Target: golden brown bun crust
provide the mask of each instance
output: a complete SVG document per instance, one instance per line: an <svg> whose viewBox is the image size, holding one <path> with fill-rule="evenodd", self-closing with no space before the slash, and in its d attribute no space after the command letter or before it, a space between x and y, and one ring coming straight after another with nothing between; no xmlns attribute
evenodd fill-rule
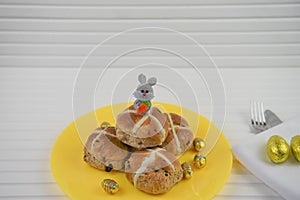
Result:
<svg viewBox="0 0 300 200"><path fill-rule="evenodd" d="M126 177L133 185L134 183L136 188L147 193L154 194L159 194L164 193L171 189L174 185L182 179L182 171L181 166L179 162L176 157L172 154L163 149L156 148L154 151L158 150L158 154L155 153L155 158L152 163L148 163L146 168L143 172L138 175L135 174L140 169L142 165L145 167L145 159L149 159L151 151L146 150L134 152L131 156L126 162L125 167ZM168 161L166 163L165 157ZM164 158L160 157L161 154ZM136 182L134 181L136 176ZM172 163L172 168L170 163Z"/></svg>
<svg viewBox="0 0 300 200"><path fill-rule="evenodd" d="M105 130L101 128L97 128L89 137L85 145L84 152L84 161L94 167L98 169L105 170L108 166L115 170L124 170L124 165L126 161L130 155L129 151L129 147L122 143L117 139L115 135L116 131L114 127L110 127Z"/></svg>
<svg viewBox="0 0 300 200"><path fill-rule="evenodd" d="M126 144L138 149L153 147L161 145L167 136L168 133L169 123L166 115L162 113L158 108L152 107L149 112L149 115L145 116L141 115L137 115L133 106L131 106L123 112L117 116L117 130L116 134L119 140ZM144 119L143 124L139 121Z"/></svg>
<svg viewBox="0 0 300 200"><path fill-rule="evenodd" d="M174 125L178 125L184 127L188 127L189 125L187 121L181 116L177 114L173 113L169 113L169 115L170 115Z"/></svg>
<svg viewBox="0 0 300 200"><path fill-rule="evenodd" d="M174 126L175 133L175 137L172 128L169 128L168 136L161 146L162 147L175 155L179 155L185 152L191 145L193 141L194 137L194 135L189 127L189 126L186 120L182 117L176 114L172 113L168 114L170 115L172 122Z"/></svg>

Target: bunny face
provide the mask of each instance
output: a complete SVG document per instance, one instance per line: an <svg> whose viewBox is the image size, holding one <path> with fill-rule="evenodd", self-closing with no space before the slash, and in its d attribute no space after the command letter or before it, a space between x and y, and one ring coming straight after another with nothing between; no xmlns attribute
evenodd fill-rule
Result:
<svg viewBox="0 0 300 200"><path fill-rule="evenodd" d="M146 76L142 74L140 74L138 78L140 84L137 88L135 92L133 94L136 99L145 101L146 100L150 100L154 98L154 95L152 86L154 86L155 85L157 81L156 78L153 77L146 81Z"/></svg>
<svg viewBox="0 0 300 200"><path fill-rule="evenodd" d="M140 100L150 100L154 98L153 90L151 86L145 85L141 85L143 86L139 86L133 94L135 98L139 99Z"/></svg>

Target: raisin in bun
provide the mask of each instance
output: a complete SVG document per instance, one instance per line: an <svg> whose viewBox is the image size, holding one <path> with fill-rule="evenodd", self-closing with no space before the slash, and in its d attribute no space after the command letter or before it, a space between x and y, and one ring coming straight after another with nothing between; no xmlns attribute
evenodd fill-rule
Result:
<svg viewBox="0 0 300 200"><path fill-rule="evenodd" d="M176 114L172 113L168 113L168 118L170 125L168 136L161 146L163 148L177 156L185 152L192 144L194 137L194 135L189 127L189 126L186 120L182 117Z"/></svg>
<svg viewBox="0 0 300 200"><path fill-rule="evenodd" d="M124 170L124 165L126 161L130 155L129 151L129 147L118 140L116 136L116 129L113 127L100 127L95 130L88 138L85 145L84 152L84 161L95 168L107 171L114 170Z"/></svg>
<svg viewBox="0 0 300 200"><path fill-rule="evenodd" d="M180 163L174 155L161 148L157 148L153 149L147 149L140 151L133 152L130 158L126 161L125 166L125 170L127 179L138 189L147 193L152 194L159 194L164 193L171 189L175 184L181 180L183 175Z"/></svg>
<svg viewBox="0 0 300 200"><path fill-rule="evenodd" d="M143 115L136 114L136 111L133 106L131 106L117 116L117 123L116 121L117 130L116 135L122 142L135 148L140 149L161 145L168 135L169 123L167 119L167 115L163 113L156 107L151 107L150 110Z"/></svg>

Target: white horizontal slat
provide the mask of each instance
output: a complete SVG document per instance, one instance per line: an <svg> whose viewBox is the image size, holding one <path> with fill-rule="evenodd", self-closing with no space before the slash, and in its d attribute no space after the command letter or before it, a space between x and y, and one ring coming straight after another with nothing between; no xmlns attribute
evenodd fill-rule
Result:
<svg viewBox="0 0 300 200"><path fill-rule="evenodd" d="M268 18L273 17L296 17L300 16L300 5L296 4L286 5L271 5L243 6L202 6L198 7L194 6L190 7L185 6L180 8L171 6L165 7L138 7L134 6L130 7L98 7L90 6L92 7L59 7L37 6L14 6L0 5L0 17L11 18L31 18L54 19L173 19L204 19L208 18L213 19L236 18L260 18L264 17Z"/></svg>
<svg viewBox="0 0 300 200"><path fill-rule="evenodd" d="M201 32L224 31L228 32L241 31L300 31L300 18L275 18L273 19L222 19L186 20L181 19L179 20L167 20L163 19L159 20L121 20L123 21L115 20L68 20L46 19L0 19L0 31L73 31L84 32L95 31L109 32L116 31L122 31L139 27L161 27L173 29L179 31L196 31Z"/></svg>
<svg viewBox="0 0 300 200"><path fill-rule="evenodd" d="M50 168L49 159L45 160L22 160L18 159L20 160L4 160L6 161L0 160L0 172L4 173L7 172L13 172L17 171L28 172L50 172Z"/></svg>
<svg viewBox="0 0 300 200"><path fill-rule="evenodd" d="M43 130L34 129L32 126L30 130L18 130L14 129L12 132L12 128L6 129L6 130L2 128L0 129L2 133L1 132L1 137L3 140L4 141L38 141L42 144L45 140L48 144L50 140L51 141L53 141L53 145L55 140L56 139L64 127L62 125L61 128L57 127L56 129L52 130L45 129ZM19 133L22 132L22 134Z"/></svg>
<svg viewBox="0 0 300 200"><path fill-rule="evenodd" d="M25 149L43 150L47 150L50 151L54 143L54 140L36 140L32 141L16 140L12 140L6 141L8 140L4 140L0 141L0 150L8 151L12 150L15 151L19 150L21 151ZM43 134L45 133L40 133Z"/></svg>
<svg viewBox="0 0 300 200"><path fill-rule="evenodd" d="M0 121L14 122L14 119L22 119L22 122L26 123L27 122L32 121L41 120L41 115L44 115L42 120L45 121L59 121L63 120L65 116L67 115L62 112L55 112L47 113L47 116L43 111L37 112L33 112L35 111L30 112L31 118L26 118L26 112L22 112L19 111L15 112L1 112L0 117ZM31 98L27 96L23 98L22 96L22 92L20 91L21 92L17 92L13 95L10 95L10 99L15 102L11 102L13 103L22 103L22 101L28 101L32 100L32 96ZM48 96L47 98L47 92L37 92L35 93L27 93L27 95L36 96L43 95L43 97L45 93L46 98L41 98L41 99L50 101L54 102L55 98L53 94ZM9 99L9 97L5 96L5 99ZM41 105L44 102L40 102ZM68 117L71 114L67 114ZM23 93L26 94L26 92ZM68 88L69 89L72 87ZM63 96L66 97L68 96Z"/></svg>
<svg viewBox="0 0 300 200"><path fill-rule="evenodd" d="M258 56L220 57L212 57L220 69L221 68L254 67L299 67L300 60L300 56ZM83 61L85 57L73 56L0 56L0 67L42 67L59 67L78 68ZM112 67L121 67L136 66L149 63L158 63L163 64L177 68L192 67L184 61L176 57L155 57L151 56L147 57L131 57L127 56L122 58L119 62L113 64ZM88 59L88 63L84 66L95 67L105 67L111 61L117 57L93 57ZM212 62L206 57L188 57L189 61L195 64L200 67L213 67Z"/></svg>
<svg viewBox="0 0 300 200"><path fill-rule="evenodd" d="M125 2L121 0L112 0L108 1L100 0L87 0L83 1L79 0L54 0L50 1L46 0L25 0L27 1L21 0L1 0L0 3L12 4L39 5L78 5L82 6L89 5L141 5L159 5L157 6L165 5L169 5L171 1L167 0L155 0L151 1L143 0L129 0ZM285 1L279 0L254 0L250 1L244 0L214 0L206 1L190 0L185 2L178 0L173 0L171 5L209 5L240 4L244 5L253 4L279 4L286 3L284 4L293 3L299 3L299 0L283 0Z"/></svg>
<svg viewBox="0 0 300 200"><path fill-rule="evenodd" d="M100 32L48 32L35 31L2 31L0 34L0 43L4 43L25 44L29 43L45 45L50 44L56 44L60 45L69 44L81 44L85 45L90 44L95 45L103 41L117 32L110 32L106 33ZM216 45L221 44L263 44L289 44L300 43L300 31L282 31L280 30L276 32L183 32L185 33L200 43L207 45L212 44ZM170 34L153 32L154 33L128 33L125 38L121 38L116 40L109 40L106 44L118 45L145 44L150 44L187 45L185 40L178 40L178 36Z"/></svg>
<svg viewBox="0 0 300 200"><path fill-rule="evenodd" d="M25 69L0 69L1 92L4 91L18 94L18 90L39 91L47 88L43 92L47 93L50 90L60 91L60 89L64 91L67 96L73 92L68 90L71 89L78 71L78 69L29 69L23 68ZM286 68L277 69L273 71L269 69L221 69L221 73L226 84L230 86L232 90L226 92L237 91L236 95L240 94L245 95L240 92L249 92L242 89L244 88L238 86L251 87L257 87L263 83L264 88L259 88L262 90L266 90L269 92L274 92L268 89L271 88L276 84L278 84L278 79L284 77L289 77L289 80L295 81L298 80L298 74L300 70L299 68L292 69L285 67ZM132 68L129 65L127 68L121 69L117 68L111 69L108 71L114 74L122 75ZM288 91L289 87L300 87L292 82L286 81L279 84L282 88L288 88L283 91ZM241 85L235 85L235 83L231 82L231 74L237 74L235 80ZM89 69L90 73L93 74L99 72L99 69ZM203 69L202 72L205 73L212 71L212 69ZM186 68L177 70L181 73L186 71ZM253 75L257 81L251 82ZM12 86L10 90L6 86ZM271 75L266 77L266 74L270 74ZM57 98L54 95L53 98Z"/></svg>
<svg viewBox="0 0 300 200"><path fill-rule="evenodd" d="M0 185L3 184L19 184L23 183L24 184L29 183L27 184L40 183L55 183L54 178L53 180L51 172L25 172L19 171L21 172L14 171L16 172L0 172Z"/></svg>
<svg viewBox="0 0 300 200"><path fill-rule="evenodd" d="M248 184L240 184L242 183L236 184L229 184L231 183L224 185L223 189L218 193L218 195L241 196L278 196L278 194L263 183L259 184L251 184L251 186L250 188Z"/></svg>
<svg viewBox="0 0 300 200"><path fill-rule="evenodd" d="M57 187L56 183L46 183L42 184L6 184L0 185L1 196L4 197L14 196L12 197L19 196L34 196L42 198L44 196L48 196L44 194L52 193L53 196L58 196L59 198L62 194L62 192L58 190L58 185ZM11 192L14 191L14 193Z"/></svg>
<svg viewBox="0 0 300 200"><path fill-rule="evenodd" d="M46 150L34 149L34 147L32 148L24 147L21 151L20 149L16 149L5 151L1 151L0 154L0 161L27 161L25 160L33 161L40 160L47 161L49 160L50 150Z"/></svg>
<svg viewBox="0 0 300 200"><path fill-rule="evenodd" d="M44 134L46 132L52 131L52 133L56 135L60 133L64 127L62 126L67 126L69 122L68 121L64 119L64 120L56 122L49 121L47 124L45 121L38 123L35 121L33 121L25 123L15 122L11 122L1 123L1 130L4 130L8 132L12 129L19 132L20 136L22 134L22 130L25 130L26 132L33 129L36 131L40 131L40 134ZM42 109L46 106L36 106L33 104L23 104L23 106L25 105L29 106L33 109L36 109L35 106L38 109ZM70 118L68 119L73 121L73 118ZM60 129L56 128L59 127Z"/></svg>
<svg viewBox="0 0 300 200"><path fill-rule="evenodd" d="M73 121L72 112L72 103L71 99L70 101L63 100L63 98L58 98L60 99L56 99L57 103L50 105L46 105L42 102L34 101L24 101L20 100L18 101L14 101L15 104L10 103L6 101L1 107L1 111L6 112L4 113L13 112L17 113L20 112L35 113L39 112L44 114L52 112L56 113L60 113L65 111L65 109L69 109L68 110L69 117L59 123L55 124L62 129L64 125L65 127L72 119ZM14 123L10 124L7 124L7 126L4 124L0 129L3 130L7 131L11 130L11 129L13 125L14 129L20 131L24 130L28 131L33 129L34 127L34 130L41 131L41 133L46 132L53 131L57 130L57 127L54 127L49 124L33 124L35 123L28 125L28 124L22 127L19 126L18 123Z"/></svg>
<svg viewBox="0 0 300 200"><path fill-rule="evenodd" d="M234 56L275 55L281 56L286 55L300 55L300 43L298 44L282 44L254 45L205 45L204 48L209 52L211 56ZM90 51L94 48L94 45L60 45L26 44L0 44L0 55L43 55L41 56L48 55L53 56L57 55L64 56L85 56ZM205 56L204 52L195 51L195 46L187 45L162 45L158 44L154 46L157 48L172 49L179 49L187 55L192 56ZM136 46L132 45L111 45L109 46L102 46L107 50L101 52L101 56L108 56L117 55L119 51L124 52L128 50L136 48ZM156 51L141 51L134 54L137 56L155 56L161 54Z"/></svg>

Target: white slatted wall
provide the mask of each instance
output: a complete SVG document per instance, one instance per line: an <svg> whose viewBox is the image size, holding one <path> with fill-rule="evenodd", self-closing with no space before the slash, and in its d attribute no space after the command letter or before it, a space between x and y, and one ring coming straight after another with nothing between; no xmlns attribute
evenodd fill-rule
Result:
<svg viewBox="0 0 300 200"><path fill-rule="evenodd" d="M207 1L199 0L182 1L178 0L129 0L125 1L117 0L102 1L91 0L0 0L0 67L56 67L77 68L88 52L97 44L113 34L130 28L155 26L169 28L186 33L205 46L215 60L219 67L295 67L300 66L300 0L211 0ZM164 45L182 48L190 56L201 61L201 56L191 50L189 46L162 32L145 32L139 33L133 33L129 39L115 41L106 46L107 50L100 55L109 58L115 56L114 52L120 49L128 50L133 45L144 41L145 45L163 41ZM149 52L129 56L121 66L129 66L134 64L137 59L143 62L149 62L155 57L155 62L166 62L172 66L180 66L168 55L163 55ZM95 61L95 67L104 64Z"/></svg>

